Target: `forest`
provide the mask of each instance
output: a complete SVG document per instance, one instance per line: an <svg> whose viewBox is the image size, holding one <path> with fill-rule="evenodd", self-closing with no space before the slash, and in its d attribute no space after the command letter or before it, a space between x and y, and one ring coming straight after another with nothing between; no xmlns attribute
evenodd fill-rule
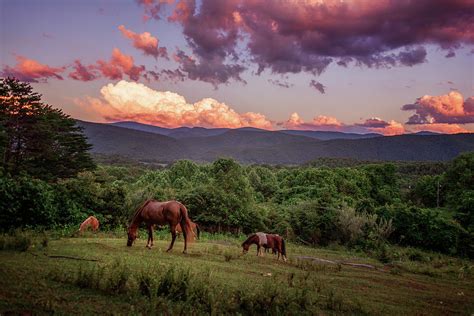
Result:
<svg viewBox="0 0 474 316"><path fill-rule="evenodd" d="M383 255L388 244L406 245L462 256L473 257L474 220L473 216L474 204L474 154L466 153L447 164L413 163L380 163L364 164L353 167L315 167L310 165L294 167L253 165L244 167L231 159L221 158L210 164L199 164L186 160L178 161L167 168L151 169L135 166L98 165L95 169L81 172L74 177L47 181L23 173L15 177L3 173L0 179L0 226L5 230L20 228L51 229L77 226L89 215L95 215L105 228L126 227L136 207L146 199L167 200L175 199L186 205L193 220L209 232L249 233L256 231L266 231L280 234L293 241L316 246L327 246L333 243L357 248Z"/></svg>

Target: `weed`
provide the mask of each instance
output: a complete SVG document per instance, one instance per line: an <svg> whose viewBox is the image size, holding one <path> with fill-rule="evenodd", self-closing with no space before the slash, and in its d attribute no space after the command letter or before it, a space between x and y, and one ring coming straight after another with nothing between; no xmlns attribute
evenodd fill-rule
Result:
<svg viewBox="0 0 474 316"><path fill-rule="evenodd" d="M107 292L115 294L119 294L127 292L128 289L127 284L129 280L131 274L129 268L119 261L115 261L110 270L107 279L105 290Z"/></svg>
<svg viewBox="0 0 474 316"><path fill-rule="evenodd" d="M31 235L25 232L19 230L15 230L11 235L2 235L0 238L0 243L1 247L0 249L5 250L13 250L22 252L26 251L33 245L33 241Z"/></svg>
<svg viewBox="0 0 474 316"><path fill-rule="evenodd" d="M43 248L47 248L49 243L49 237L45 234L43 234L41 241L41 245Z"/></svg>
<svg viewBox="0 0 474 316"><path fill-rule="evenodd" d="M224 253L224 258L226 262L228 262L234 258L232 254L233 253L227 252Z"/></svg>

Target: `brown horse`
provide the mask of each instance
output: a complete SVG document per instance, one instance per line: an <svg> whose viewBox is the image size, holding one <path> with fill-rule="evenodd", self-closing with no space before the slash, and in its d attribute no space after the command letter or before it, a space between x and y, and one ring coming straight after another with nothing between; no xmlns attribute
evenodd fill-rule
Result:
<svg viewBox="0 0 474 316"><path fill-rule="evenodd" d="M99 221L94 216L90 216L80 225L79 232L81 233L83 232L90 227L93 231L97 231L99 227Z"/></svg>
<svg viewBox="0 0 474 316"><path fill-rule="evenodd" d="M243 252L244 254L248 252L249 248L252 244L257 244L257 256L262 255L263 257L263 252L261 251L261 247L266 248L272 249L272 254L278 254L278 260L280 259L280 255L285 262L287 260L286 251L286 245L284 239L280 236L276 234L255 233L249 236L242 244Z"/></svg>
<svg viewBox="0 0 474 316"><path fill-rule="evenodd" d="M176 227L179 223L184 228L183 232L184 240L184 254L187 250L187 242L192 242L192 235L191 224L186 207L182 204L176 201L171 201L161 202L154 200L147 200L140 206L136 210L128 229L128 237L127 246L132 246L133 243L137 236L137 231L141 223L145 221L148 231L148 235L147 248L151 249L153 246L153 225L169 225L172 238L171 243L167 251L170 251L173 247L176 237Z"/></svg>
<svg viewBox="0 0 474 316"><path fill-rule="evenodd" d="M194 222L191 221L191 227L193 234L194 238L197 239L195 238L199 239L200 237L200 230L199 225ZM176 232L178 235L178 236L182 233L182 229L180 224L179 223L176 227Z"/></svg>

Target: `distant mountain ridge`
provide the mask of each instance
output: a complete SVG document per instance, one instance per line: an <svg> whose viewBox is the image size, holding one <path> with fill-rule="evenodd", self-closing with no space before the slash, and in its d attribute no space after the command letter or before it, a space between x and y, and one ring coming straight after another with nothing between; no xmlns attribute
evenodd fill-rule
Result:
<svg viewBox="0 0 474 316"><path fill-rule="evenodd" d="M101 154L117 155L141 161L171 162L180 159L186 159L205 162L214 160L220 157L231 157L243 163L290 164L300 164L319 158L350 158L364 160L439 161L450 160L462 152L474 150L474 134L458 134L454 135L436 134L411 134L387 137L376 134L366 134L364 138L357 138L356 134L350 134L345 138L337 132L326 132L340 138L326 140L316 137L317 133L300 134L287 131L270 131L251 128L237 129L212 129L183 127L174 129L168 129L131 122L104 124L78 121L93 147L92 152Z"/></svg>
<svg viewBox="0 0 474 316"><path fill-rule="evenodd" d="M132 129L164 135L178 139L182 138L216 136L231 130L248 131L258 131L267 132L267 130L251 127L246 127L234 129L226 128L214 128L192 127L166 128L130 121L110 123L110 125ZM377 137L384 136L376 133L361 134L330 131L317 131L295 130L281 130L280 132L291 135L304 136L322 140L339 139L357 139Z"/></svg>

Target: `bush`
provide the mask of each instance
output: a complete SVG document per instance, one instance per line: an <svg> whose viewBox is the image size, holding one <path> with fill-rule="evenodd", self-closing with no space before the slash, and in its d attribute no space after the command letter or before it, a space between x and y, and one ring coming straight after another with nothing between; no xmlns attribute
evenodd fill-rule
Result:
<svg viewBox="0 0 474 316"><path fill-rule="evenodd" d="M12 234L8 235L4 235L0 236L0 250L11 250L23 252L27 251L34 243L33 239L31 235L27 233L22 231L16 230Z"/></svg>
<svg viewBox="0 0 474 316"><path fill-rule="evenodd" d="M291 215L290 222L293 232L303 241L316 245L327 245L332 241L338 240L339 234L338 235L337 223L338 213L336 209L322 206L318 201L309 201L300 203L292 207L288 207L289 211Z"/></svg>
<svg viewBox="0 0 474 316"><path fill-rule="evenodd" d="M379 215L386 219L392 219L395 230L390 239L392 241L404 245L418 247L450 254L459 253L459 239L462 235L464 231L461 226L440 210L425 209L399 204L398 205L386 206L378 209Z"/></svg>

